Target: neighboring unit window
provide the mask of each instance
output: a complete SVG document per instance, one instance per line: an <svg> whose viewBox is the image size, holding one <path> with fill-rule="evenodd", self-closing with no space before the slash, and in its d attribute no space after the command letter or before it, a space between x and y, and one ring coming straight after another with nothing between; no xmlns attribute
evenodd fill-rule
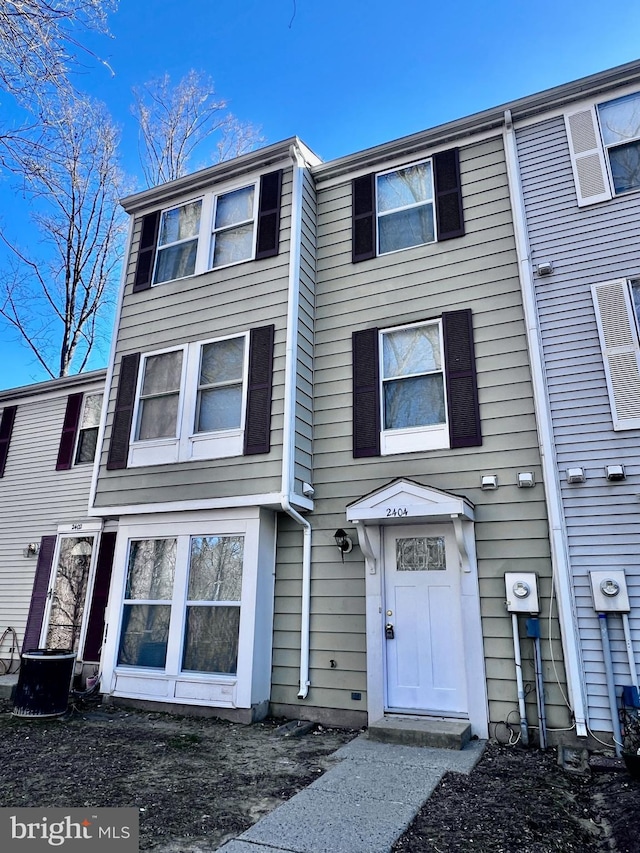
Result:
<svg viewBox="0 0 640 853"><path fill-rule="evenodd" d="M195 432L207 432L230 429L239 429L242 424L243 383L244 375L244 356L246 345L245 335L243 336L202 345L198 385Z"/></svg>
<svg viewBox="0 0 640 853"><path fill-rule="evenodd" d="M198 200L162 213L161 218L155 271L153 280L154 284L186 277L194 274L195 268L201 215L202 201Z"/></svg>
<svg viewBox="0 0 640 853"><path fill-rule="evenodd" d="M640 187L640 94L634 94L598 105L598 112L603 141L608 158L613 182L614 194L620 194Z"/></svg>
<svg viewBox="0 0 640 853"><path fill-rule="evenodd" d="M183 351L179 350L147 357L144 361L144 370L140 398L136 436L136 440L144 440L168 437L176 437L182 370Z"/></svg>
<svg viewBox="0 0 640 853"><path fill-rule="evenodd" d="M436 446L447 446L448 440L445 391L442 356L441 324L437 322L381 332L381 352L382 453L395 453L403 450L429 449Z"/></svg>
<svg viewBox="0 0 640 853"><path fill-rule="evenodd" d="M366 329L353 333L353 454L355 458L438 449L477 446L482 444L471 313L468 309L444 313L440 320L382 330Z"/></svg>
<svg viewBox="0 0 640 853"><path fill-rule="evenodd" d="M108 457L108 470L200 459L210 459L270 452L270 441L274 330L272 325L254 329L246 333L216 340L190 343L180 349L143 356L136 354L123 358Z"/></svg>
<svg viewBox="0 0 640 853"><path fill-rule="evenodd" d="M0 478L4 475L9 449L17 407L15 406L5 406L2 410L2 414L0 418Z"/></svg>
<svg viewBox="0 0 640 853"><path fill-rule="evenodd" d="M213 229L211 266L216 267L240 262L252 258L254 253L254 236L255 204L256 196L254 185L217 196L215 203L214 225Z"/></svg>
<svg viewBox="0 0 640 853"><path fill-rule="evenodd" d="M123 608L122 623L117 664L153 668L165 668L176 563L177 539L171 538L139 540L130 543L127 577Z"/></svg>
<svg viewBox="0 0 640 853"><path fill-rule="evenodd" d="M638 333L640 313L640 282L621 279L592 286L592 293L603 359L603 363L610 403L614 430L640 429L640 349Z"/></svg>
<svg viewBox="0 0 640 853"><path fill-rule="evenodd" d="M163 539L134 540L130 542L127 577L123 606L117 665L154 669L175 668L179 654L179 669L188 672L233 675L237 673L244 544L243 536L218 536L211 535ZM170 637L177 639L171 648ZM168 664L168 656L172 657L173 663Z"/></svg>
<svg viewBox="0 0 640 853"><path fill-rule="evenodd" d="M378 226L378 253L383 254L435 241L435 221L433 181L431 160L427 162L379 175L376 180L377 222Z"/></svg>
<svg viewBox="0 0 640 853"><path fill-rule="evenodd" d="M95 457L103 395L99 394L85 395L79 426L79 431L75 459L75 464L93 463Z"/></svg>

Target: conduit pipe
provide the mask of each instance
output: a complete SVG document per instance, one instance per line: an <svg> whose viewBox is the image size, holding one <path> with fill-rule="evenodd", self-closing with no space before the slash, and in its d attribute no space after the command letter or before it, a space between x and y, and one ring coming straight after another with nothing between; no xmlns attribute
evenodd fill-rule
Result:
<svg viewBox="0 0 640 853"><path fill-rule="evenodd" d="M522 744L526 747L529 743L529 737L526 711L524 685L522 671L521 650L520 645L518 615L514 612L512 615L512 622L514 649L518 699L520 719L520 724Z"/></svg>
<svg viewBox="0 0 640 853"><path fill-rule="evenodd" d="M303 170L306 164L298 146L295 142L290 148L290 155L293 162L293 175L292 198L286 337L282 475L280 500L282 510L303 527L300 659L300 681L298 699L306 699L310 688L309 656L310 652L311 555L312 525L291 504L294 482L297 356L298 340L300 259L302 227L302 190Z"/></svg>
<svg viewBox="0 0 640 853"><path fill-rule="evenodd" d="M625 639L632 685L636 688L636 692L640 690L637 668L634 653L629 623L629 616L627 612L621 612Z"/></svg>
<svg viewBox="0 0 640 853"><path fill-rule="evenodd" d="M545 373L540 332L538 324L534 285L514 130L510 110L506 110L504 116L504 144L513 219L529 354L532 370L532 379L540 453L549 521L553 576L571 707L576 725L576 735L587 737L586 703L578 628L572 588L570 563L566 543L565 527L559 483L556 470L551 412L545 389Z"/></svg>
<svg viewBox="0 0 640 853"><path fill-rule="evenodd" d="M621 757L622 736L615 689L612 654L611 650L606 613L600 612L598 616L602 641L605 670L606 682L612 722L615 753L617 757Z"/></svg>

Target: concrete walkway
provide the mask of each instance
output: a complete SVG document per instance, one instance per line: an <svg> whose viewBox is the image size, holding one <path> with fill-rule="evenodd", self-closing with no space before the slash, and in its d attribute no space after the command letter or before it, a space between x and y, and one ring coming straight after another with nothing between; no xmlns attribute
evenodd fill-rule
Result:
<svg viewBox="0 0 640 853"><path fill-rule="evenodd" d="M308 787L266 816L241 835L220 847L221 853L349 853L388 853L396 839L402 834L447 771L469 774L483 753L484 742L472 741L462 750L416 747L374 742L361 735L337 751L334 757L340 761Z"/></svg>

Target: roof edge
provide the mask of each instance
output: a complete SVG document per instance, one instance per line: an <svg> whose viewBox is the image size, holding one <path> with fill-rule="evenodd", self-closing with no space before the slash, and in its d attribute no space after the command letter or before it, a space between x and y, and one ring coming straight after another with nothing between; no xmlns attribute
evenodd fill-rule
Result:
<svg viewBox="0 0 640 853"><path fill-rule="evenodd" d="M82 385L86 385L106 379L107 368L103 368L69 376L52 379L0 391L0 403L5 403L9 400L24 398L39 393L69 389Z"/></svg>

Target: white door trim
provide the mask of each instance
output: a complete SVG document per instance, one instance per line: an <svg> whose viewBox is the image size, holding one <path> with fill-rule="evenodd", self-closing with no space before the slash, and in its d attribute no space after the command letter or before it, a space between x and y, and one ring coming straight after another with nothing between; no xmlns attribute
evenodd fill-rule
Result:
<svg viewBox="0 0 640 853"><path fill-rule="evenodd" d="M386 524L419 523L428 526L433 521L450 523L457 544L461 575L461 607L469 718L473 734L481 738L488 738L488 707L475 541L473 508L469 502L459 497L401 479L351 505L347 511L347 519L356 527L360 546L365 556L367 678L368 718L370 724L385 717L385 647L383 609L384 605L384 578L381 528Z"/></svg>

